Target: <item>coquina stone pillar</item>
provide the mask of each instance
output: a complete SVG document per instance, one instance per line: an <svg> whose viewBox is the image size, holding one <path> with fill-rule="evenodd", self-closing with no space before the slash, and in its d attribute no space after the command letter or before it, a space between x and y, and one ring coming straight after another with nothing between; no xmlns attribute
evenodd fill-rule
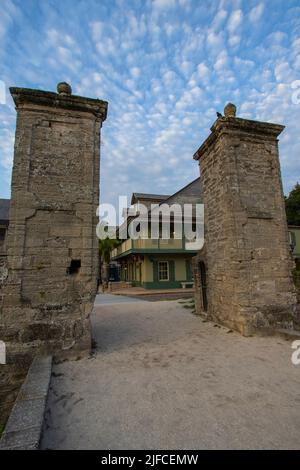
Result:
<svg viewBox="0 0 300 470"><path fill-rule="evenodd" d="M291 273L293 263L289 247L287 226L278 152L278 137L285 127L280 125L237 118L234 105L228 104L224 111L226 116L218 118L211 128L211 133L193 157L199 162L205 212L205 246L193 263L198 273L196 280L196 304L199 310L203 310L204 303L202 295L204 291L208 317L240 332L246 336L258 330L265 331L280 328L293 328L296 314L296 298ZM201 270L206 279L201 283Z"/></svg>
<svg viewBox="0 0 300 470"><path fill-rule="evenodd" d="M60 357L76 357L88 353L91 347L90 316L97 288L98 270L98 241L96 235L96 211L99 200L100 130L107 113L107 102L73 95L68 84L62 83L57 86L58 93L20 88L10 88L16 106L17 114L9 231L7 238L7 249L9 274L1 309L0 326L0 338L6 342L8 362L29 362L33 355L40 353L51 353Z"/></svg>

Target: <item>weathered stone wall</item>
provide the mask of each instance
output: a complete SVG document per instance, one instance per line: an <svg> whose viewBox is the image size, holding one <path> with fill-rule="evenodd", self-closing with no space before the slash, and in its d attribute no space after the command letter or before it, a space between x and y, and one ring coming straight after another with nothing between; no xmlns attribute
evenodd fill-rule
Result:
<svg viewBox="0 0 300 470"><path fill-rule="evenodd" d="M0 256L0 308L1 306L3 301L4 291L4 287L7 280L8 275L7 258L6 256ZM2 339L0 336L0 340Z"/></svg>
<svg viewBox="0 0 300 470"><path fill-rule="evenodd" d="M7 256L6 239L6 235L8 226L8 222L6 225L2 225L1 228L6 230L5 231L5 235L3 239L0 239L0 305L1 307L2 289L7 278L7 273L8 275L7 268Z"/></svg>
<svg viewBox="0 0 300 470"><path fill-rule="evenodd" d="M293 278L296 290L297 302L297 313L295 323L295 325L294 325L297 330L300 330L300 272L298 269L294 269L293 272Z"/></svg>
<svg viewBox="0 0 300 470"><path fill-rule="evenodd" d="M12 88L11 93L16 104L17 116L9 231L7 237L8 270L9 274L1 309L0 338L7 342L8 362L13 363L29 363L35 353L52 353L58 356L79 356L90 351L90 314L96 292L98 273L98 242L96 236L96 210L99 200L100 128L106 117L107 102L70 95L69 87L63 86L61 94L27 89Z"/></svg>
<svg viewBox="0 0 300 470"><path fill-rule="evenodd" d="M208 313L209 317L241 332L246 335L251 334L258 329L283 327L290 328L294 326L296 311L296 299L291 275L292 261L289 249L287 227L281 181L277 139L284 127L278 125L241 119L231 116L217 119L212 128L212 133L193 157L199 161L205 211L205 252L200 252L194 265L201 259L205 261L207 269L207 283Z"/></svg>

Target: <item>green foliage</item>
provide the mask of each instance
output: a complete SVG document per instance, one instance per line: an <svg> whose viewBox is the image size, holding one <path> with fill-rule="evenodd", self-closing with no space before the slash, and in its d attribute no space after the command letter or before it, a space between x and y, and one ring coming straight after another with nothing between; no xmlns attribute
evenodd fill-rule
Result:
<svg viewBox="0 0 300 470"><path fill-rule="evenodd" d="M186 309L195 309L195 302L194 297L190 298L186 298L179 300L179 303L183 305L181 306Z"/></svg>
<svg viewBox="0 0 300 470"><path fill-rule="evenodd" d="M300 185L297 183L294 188L289 194L289 196L285 198L286 211L287 219L289 225L293 225L300 226Z"/></svg>
<svg viewBox="0 0 300 470"><path fill-rule="evenodd" d="M109 239L108 237L105 239L99 240L99 249L100 255L103 260L106 264L110 262L111 251L122 243L122 241L121 240L113 239Z"/></svg>

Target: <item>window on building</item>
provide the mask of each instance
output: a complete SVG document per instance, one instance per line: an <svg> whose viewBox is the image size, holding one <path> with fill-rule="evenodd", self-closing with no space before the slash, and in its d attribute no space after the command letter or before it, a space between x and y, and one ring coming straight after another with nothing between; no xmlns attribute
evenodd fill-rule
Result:
<svg viewBox="0 0 300 470"><path fill-rule="evenodd" d="M171 221L170 226L170 238L173 239L174 239L175 232L174 221Z"/></svg>
<svg viewBox="0 0 300 470"><path fill-rule="evenodd" d="M160 261L158 264L158 275L159 281L169 280L169 265L168 261Z"/></svg>

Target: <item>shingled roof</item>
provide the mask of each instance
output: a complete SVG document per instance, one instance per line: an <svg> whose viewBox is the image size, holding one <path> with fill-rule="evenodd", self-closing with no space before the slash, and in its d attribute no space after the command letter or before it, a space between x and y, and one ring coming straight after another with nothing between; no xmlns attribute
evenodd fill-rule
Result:
<svg viewBox="0 0 300 470"><path fill-rule="evenodd" d="M9 213L10 203L10 199L0 199L0 220L2 223L9 222Z"/></svg>

